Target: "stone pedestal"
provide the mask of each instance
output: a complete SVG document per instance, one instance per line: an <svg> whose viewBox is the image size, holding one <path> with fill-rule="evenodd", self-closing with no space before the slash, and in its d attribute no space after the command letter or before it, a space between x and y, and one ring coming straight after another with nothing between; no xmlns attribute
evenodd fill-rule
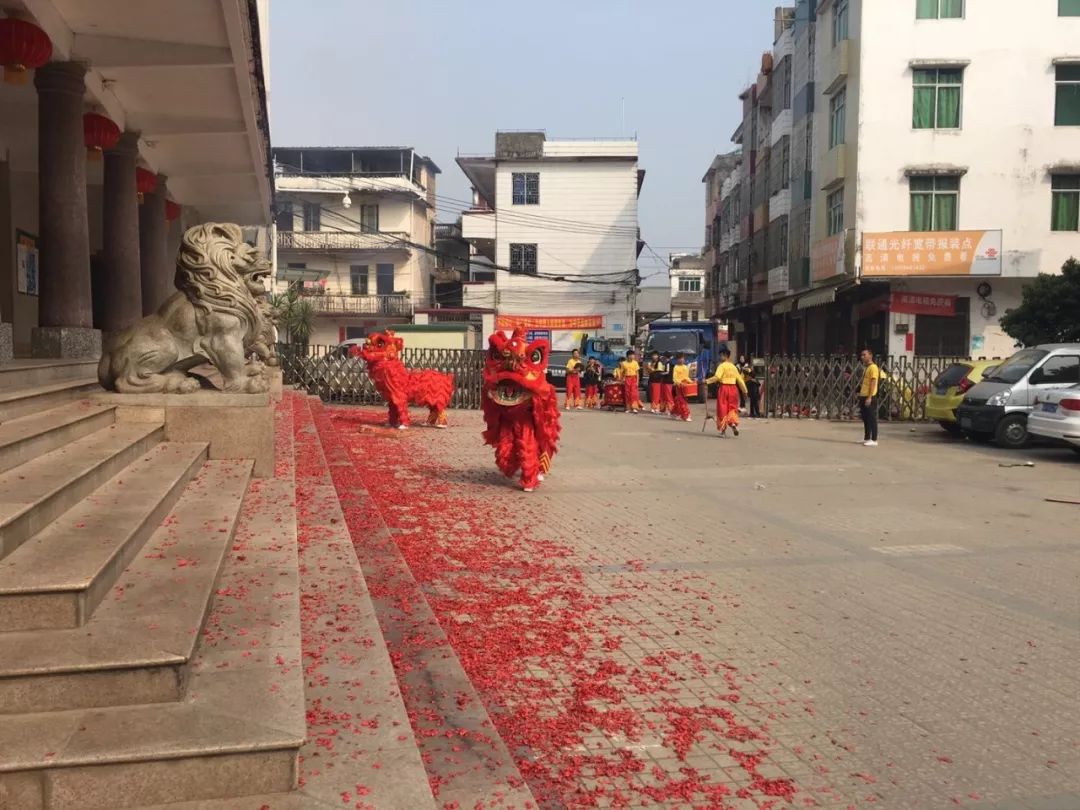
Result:
<svg viewBox="0 0 1080 810"><path fill-rule="evenodd" d="M253 459L255 477L271 477L274 472L274 413L270 394L230 394L217 391L203 391L190 394L125 394L109 393L93 394L91 400L117 406L117 421L159 421L164 423L166 440L180 442L208 442L210 459Z"/></svg>
<svg viewBox="0 0 1080 810"><path fill-rule="evenodd" d="M12 324L6 323L0 323L0 364L10 362L13 358L13 328Z"/></svg>
<svg viewBox="0 0 1080 810"><path fill-rule="evenodd" d="M102 343L102 332L91 328L52 326L43 326L32 329L32 353L34 358L53 359L95 359L101 357Z"/></svg>

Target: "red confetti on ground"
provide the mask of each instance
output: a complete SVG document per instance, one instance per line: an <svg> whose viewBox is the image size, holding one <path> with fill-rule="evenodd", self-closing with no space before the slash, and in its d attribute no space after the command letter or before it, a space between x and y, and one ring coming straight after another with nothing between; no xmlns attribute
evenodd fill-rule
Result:
<svg viewBox="0 0 1080 810"><path fill-rule="evenodd" d="M686 804L723 810L737 797L765 810L793 800L796 788L789 779L769 777L761 772L774 745L768 733L769 710L742 699L741 690L750 679L731 666L679 649L665 649L666 637L652 639L615 608L646 590L642 578L612 579L604 595L591 591L572 548L533 531L545 517L511 488L494 490L437 458L422 430L391 438L363 429L382 420L382 413L343 408L313 422L319 431L334 431L322 441L346 447L353 466L331 465L337 492L369 492L465 670L538 801L545 807L636 806L656 804ZM676 584L668 580L655 586L690 594L698 601L682 620L697 627L739 604L723 595L694 590L691 576ZM706 753L744 772L737 786L720 783L686 762L692 753ZM310 424L295 424L297 481L321 461L311 447ZM342 503L354 544L365 543L372 529L370 515ZM679 687L687 669L724 684L708 697L690 694ZM416 735L431 733L442 720L435 712L410 712ZM324 728L325 745L332 747L335 719L309 717L309 729ZM664 747L675 755L662 769L644 749ZM638 660L623 640L648 641L651 654ZM304 659L330 654L326 649L313 650L305 637ZM644 560L626 563L631 572L643 570ZM432 790L439 791L439 777L431 774ZM367 582L373 596L383 584ZM318 539L302 535L301 545ZM447 725L444 735L460 732Z"/></svg>

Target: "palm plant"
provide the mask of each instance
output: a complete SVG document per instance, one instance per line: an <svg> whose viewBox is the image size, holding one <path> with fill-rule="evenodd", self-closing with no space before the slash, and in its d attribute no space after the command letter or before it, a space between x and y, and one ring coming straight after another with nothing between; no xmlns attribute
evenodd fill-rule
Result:
<svg viewBox="0 0 1080 810"><path fill-rule="evenodd" d="M279 331L279 338L284 337L285 344L306 344L313 330L315 313L311 302L304 299L295 287L290 287L286 292L270 295L270 303L274 322Z"/></svg>

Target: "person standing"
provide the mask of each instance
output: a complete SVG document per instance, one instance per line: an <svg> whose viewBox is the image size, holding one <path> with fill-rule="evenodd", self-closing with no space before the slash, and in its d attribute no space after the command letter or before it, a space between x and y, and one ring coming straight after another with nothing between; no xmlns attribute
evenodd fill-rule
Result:
<svg viewBox="0 0 1080 810"><path fill-rule="evenodd" d="M662 391L663 379L666 373L666 367L658 352L653 351L645 368L649 383L650 412L657 415L666 411L662 397Z"/></svg>
<svg viewBox="0 0 1080 810"><path fill-rule="evenodd" d="M875 447L878 443L878 397L881 373L879 368L874 361L872 352L867 348L861 351L860 358L865 368L858 393L860 413L864 427L864 446Z"/></svg>
<svg viewBox="0 0 1080 810"><path fill-rule="evenodd" d="M690 381L690 371L685 362L685 355L681 353L677 355L675 364L672 368L673 388L673 395L674 399L671 409L671 418L687 421L691 421L690 411L683 386Z"/></svg>
<svg viewBox="0 0 1080 810"><path fill-rule="evenodd" d="M751 366L745 373L745 380L748 392L747 396L750 418L760 418L761 385L756 376L755 369Z"/></svg>
<svg viewBox="0 0 1080 810"><path fill-rule="evenodd" d="M675 361L670 352L664 352L661 357L665 368L665 372L661 382L661 413L671 412L674 406L673 389L673 370Z"/></svg>
<svg viewBox="0 0 1080 810"><path fill-rule="evenodd" d="M735 364L731 362L731 351L725 348L720 353L721 362L713 376L705 380L705 384L719 383L716 418L718 431L724 436L728 427L732 428L733 435L739 436L739 417L740 395L746 396L747 388L741 373Z"/></svg>
<svg viewBox="0 0 1080 810"><path fill-rule="evenodd" d="M574 349L566 366L566 383L565 410L569 410L573 407L582 410L581 376L585 367L580 359L580 353L578 349Z"/></svg>
<svg viewBox="0 0 1080 810"><path fill-rule="evenodd" d="M636 358L636 352L632 349L628 349L625 358L619 365L621 379L624 387L625 405L626 412L637 414L641 408L639 389L640 366Z"/></svg>
<svg viewBox="0 0 1080 810"><path fill-rule="evenodd" d="M587 363L583 376L583 381L585 388L585 407L595 410L599 405L599 387L602 377L602 368L596 358L590 358Z"/></svg>

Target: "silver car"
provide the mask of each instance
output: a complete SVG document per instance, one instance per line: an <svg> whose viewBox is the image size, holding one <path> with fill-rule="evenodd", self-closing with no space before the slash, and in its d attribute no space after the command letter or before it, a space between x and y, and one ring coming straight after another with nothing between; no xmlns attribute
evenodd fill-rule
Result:
<svg viewBox="0 0 1080 810"><path fill-rule="evenodd" d="M1028 417L1028 429L1031 434L1071 447L1075 452L1080 453L1080 385L1075 385L1069 388L1045 392L1038 395L1033 410Z"/></svg>
<svg viewBox="0 0 1080 810"><path fill-rule="evenodd" d="M981 441L993 440L1001 447L1016 448L1025 446L1029 440L1027 422L1036 398L1051 390L1080 384L1080 343L1048 344L1020 350L1003 362L966 393L956 413L960 427L969 438Z"/></svg>

